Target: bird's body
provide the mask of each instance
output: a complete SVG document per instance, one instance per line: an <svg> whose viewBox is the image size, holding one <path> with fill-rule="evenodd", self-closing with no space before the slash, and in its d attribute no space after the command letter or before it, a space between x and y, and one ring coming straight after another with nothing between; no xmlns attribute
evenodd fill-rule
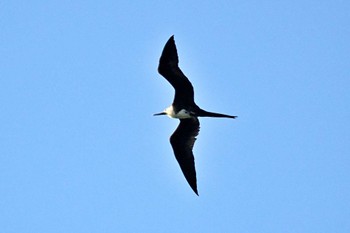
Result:
<svg viewBox="0 0 350 233"><path fill-rule="evenodd" d="M193 153L192 151L194 143L199 132L200 125L198 117L212 117L237 118L234 116L206 111L200 108L195 104L193 87L189 80L182 72L178 66L178 57L174 37L173 35L165 45L159 62L158 71L175 89L175 96L172 105L167 108L162 112L154 115L167 115L172 118L176 118L180 120L180 124L170 138L170 142L172 146L175 156L186 179L194 192L198 195L195 166Z"/></svg>
<svg viewBox="0 0 350 233"><path fill-rule="evenodd" d="M171 118L183 119L190 118L192 117L190 113L190 112L185 109L178 110L173 107L173 105L170 105L169 107L164 110L164 113Z"/></svg>

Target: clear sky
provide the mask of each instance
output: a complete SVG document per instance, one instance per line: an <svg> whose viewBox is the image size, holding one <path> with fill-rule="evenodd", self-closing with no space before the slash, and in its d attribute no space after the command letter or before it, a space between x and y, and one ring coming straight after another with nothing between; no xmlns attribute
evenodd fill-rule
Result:
<svg viewBox="0 0 350 233"><path fill-rule="evenodd" d="M249 233L278 232L319 233L326 232L349 233L350 227L350 1L309 1L305 0L289 1L152 1L12 1L0 2L0 233L33 232L37 233L66 232L230 232ZM204 109L240 116L236 119L201 119L201 130L194 148L196 162L199 197L195 195L186 182L172 153L169 137L177 126L178 120L151 116L170 105L173 99L173 89L157 72L158 60L165 43L174 33L181 67L194 86L196 103Z"/></svg>

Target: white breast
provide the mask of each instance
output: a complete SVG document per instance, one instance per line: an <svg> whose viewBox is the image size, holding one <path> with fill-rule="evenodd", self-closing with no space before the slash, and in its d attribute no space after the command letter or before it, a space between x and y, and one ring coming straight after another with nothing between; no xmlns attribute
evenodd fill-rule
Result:
<svg viewBox="0 0 350 233"><path fill-rule="evenodd" d="M168 116L172 118L183 119L190 118L192 117L189 112L185 109L181 109L179 112L175 113L173 107L171 106L169 106L165 111Z"/></svg>
<svg viewBox="0 0 350 233"><path fill-rule="evenodd" d="M192 117L189 112L190 111L188 111L184 109L180 110L176 115L175 118L183 119L190 118Z"/></svg>
<svg viewBox="0 0 350 233"><path fill-rule="evenodd" d="M166 109L165 110L166 114L170 117L172 118L183 119L190 118L192 117L189 112L185 109L181 109L179 112L175 113L173 106L171 106Z"/></svg>

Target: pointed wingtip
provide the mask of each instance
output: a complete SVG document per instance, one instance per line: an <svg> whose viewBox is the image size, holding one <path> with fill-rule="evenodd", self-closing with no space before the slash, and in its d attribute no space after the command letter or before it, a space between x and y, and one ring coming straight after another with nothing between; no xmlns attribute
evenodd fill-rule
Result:
<svg viewBox="0 0 350 233"><path fill-rule="evenodd" d="M178 63L179 63L176 46L175 44L174 35L170 37L166 43L163 49L160 59L159 58L158 72L165 77L169 75L170 73L172 76L173 72L172 69L173 67L178 68Z"/></svg>
<svg viewBox="0 0 350 233"><path fill-rule="evenodd" d="M187 178L185 174L185 177L189 185L193 191L198 197L199 195L199 193L198 192L196 180L195 180L194 184L192 180L192 183L191 180L188 179L188 176Z"/></svg>
<svg viewBox="0 0 350 233"><path fill-rule="evenodd" d="M197 184L189 183L189 184L191 188L198 197L199 195L197 187Z"/></svg>
<svg viewBox="0 0 350 233"><path fill-rule="evenodd" d="M174 36L173 34L168 40L168 44L171 40L172 43L175 43Z"/></svg>

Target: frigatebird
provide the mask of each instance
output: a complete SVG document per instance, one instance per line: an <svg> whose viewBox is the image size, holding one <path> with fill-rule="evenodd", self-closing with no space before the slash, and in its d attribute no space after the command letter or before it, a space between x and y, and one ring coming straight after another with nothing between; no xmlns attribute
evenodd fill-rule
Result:
<svg viewBox="0 0 350 233"><path fill-rule="evenodd" d="M179 68L178 63L179 63L177 51L174 39L172 35L165 45L159 61L158 72L172 85L175 90L175 96L172 105L167 108L161 113L154 114L154 116L163 115L167 115L172 118L177 118L180 120L180 124L170 138L170 142L172 146L175 156L186 179L193 191L198 195L195 165L194 160L193 152L192 150L197 136L199 132L200 125L198 117L210 117L235 118L238 116L234 116L206 111L197 106L194 100L194 92L192 84Z"/></svg>

